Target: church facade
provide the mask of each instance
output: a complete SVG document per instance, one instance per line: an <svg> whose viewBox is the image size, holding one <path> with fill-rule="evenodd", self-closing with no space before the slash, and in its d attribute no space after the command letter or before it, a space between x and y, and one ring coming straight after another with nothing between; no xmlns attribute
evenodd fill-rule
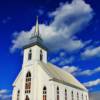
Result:
<svg viewBox="0 0 100 100"><path fill-rule="evenodd" d="M12 100L89 100L88 94L88 90L73 76L70 73L66 72L63 70L52 64L47 61L47 48L43 45L43 41L39 33L39 29L38 18L36 22L35 30L34 35L33 33L30 39L30 43L24 46L23 49L24 47L23 61L22 68L13 84L13 89Z"/></svg>

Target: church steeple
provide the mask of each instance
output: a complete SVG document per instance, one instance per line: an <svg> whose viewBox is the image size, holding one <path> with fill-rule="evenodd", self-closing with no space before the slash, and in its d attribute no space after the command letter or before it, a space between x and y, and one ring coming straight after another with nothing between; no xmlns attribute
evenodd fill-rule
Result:
<svg viewBox="0 0 100 100"><path fill-rule="evenodd" d="M30 38L29 39L28 45L27 43L24 47L24 49L29 48L35 45L37 45L43 49L47 50L48 49L44 46L44 42L43 39L42 39L39 31L39 27L38 16L36 18L36 22L34 32L32 33ZM43 34L43 33L42 32L42 34Z"/></svg>
<svg viewBox="0 0 100 100"><path fill-rule="evenodd" d="M38 15L36 18L35 30L34 33L33 32L31 38L38 37L40 37L39 28Z"/></svg>
<svg viewBox="0 0 100 100"><path fill-rule="evenodd" d="M36 38L36 37L41 39L41 37L39 31L39 27L38 16L36 18L35 30L34 33L33 32L30 39Z"/></svg>
<svg viewBox="0 0 100 100"><path fill-rule="evenodd" d="M24 57L23 62L24 66L30 65L35 62L37 61L41 61L47 63L47 48L45 47L44 42L41 37L40 34L39 29L39 25L38 18L37 16L36 21L35 27L34 31L29 39L28 45L27 43L24 47Z"/></svg>

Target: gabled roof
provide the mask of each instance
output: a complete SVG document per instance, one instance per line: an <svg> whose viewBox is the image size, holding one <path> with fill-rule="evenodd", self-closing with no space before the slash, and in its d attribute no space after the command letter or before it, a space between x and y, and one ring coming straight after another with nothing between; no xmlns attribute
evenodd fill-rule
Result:
<svg viewBox="0 0 100 100"><path fill-rule="evenodd" d="M22 70L21 70L18 75L16 79L13 83L13 86L15 86L17 82L22 76Z"/></svg>
<svg viewBox="0 0 100 100"><path fill-rule="evenodd" d="M66 85L66 84L73 87L86 91L88 90L85 88L86 87L82 85L74 76L69 73L65 71L60 68L59 68L56 66L50 63L47 63L39 62L39 64L43 69L46 73L47 72L48 75L51 76L53 81L56 81L62 83Z"/></svg>

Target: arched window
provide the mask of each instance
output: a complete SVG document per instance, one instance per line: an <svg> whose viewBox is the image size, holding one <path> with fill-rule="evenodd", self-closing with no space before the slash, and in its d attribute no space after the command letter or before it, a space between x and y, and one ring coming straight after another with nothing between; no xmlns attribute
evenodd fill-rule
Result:
<svg viewBox="0 0 100 100"><path fill-rule="evenodd" d="M79 100L79 93L77 93L77 100Z"/></svg>
<svg viewBox="0 0 100 100"><path fill-rule="evenodd" d="M40 61L44 60L43 59L43 54L41 49L40 51Z"/></svg>
<svg viewBox="0 0 100 100"><path fill-rule="evenodd" d="M65 88L65 100L67 100L67 90Z"/></svg>
<svg viewBox="0 0 100 100"><path fill-rule="evenodd" d="M74 100L74 96L73 91L71 92L72 100Z"/></svg>
<svg viewBox="0 0 100 100"><path fill-rule="evenodd" d="M25 93L30 93L31 91L31 73L29 71L26 75L26 79L25 86Z"/></svg>
<svg viewBox="0 0 100 100"><path fill-rule="evenodd" d="M28 55L28 60L31 60L32 58L32 50L30 48Z"/></svg>
<svg viewBox="0 0 100 100"><path fill-rule="evenodd" d="M59 87L57 87L57 100L59 100Z"/></svg>
<svg viewBox="0 0 100 100"><path fill-rule="evenodd" d="M29 100L29 98L27 94L25 100Z"/></svg>
<svg viewBox="0 0 100 100"><path fill-rule="evenodd" d="M21 100L19 99L20 97L20 90L18 90L17 93L17 100Z"/></svg>
<svg viewBox="0 0 100 100"><path fill-rule="evenodd" d="M43 88L43 100L47 100L47 90L45 86Z"/></svg>

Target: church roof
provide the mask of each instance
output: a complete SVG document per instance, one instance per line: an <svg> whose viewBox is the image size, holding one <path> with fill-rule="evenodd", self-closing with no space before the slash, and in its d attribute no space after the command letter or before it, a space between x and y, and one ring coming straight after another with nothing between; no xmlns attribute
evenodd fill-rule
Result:
<svg viewBox="0 0 100 100"><path fill-rule="evenodd" d="M40 66L42 67L45 72L47 72L48 75L52 77L52 79L50 80L56 81L60 83L62 83L66 85L72 86L72 87L76 88L86 91L88 90L86 89L85 86L82 85L74 76L69 73L65 71L60 68L59 68L56 66L50 63L47 63L39 62Z"/></svg>

